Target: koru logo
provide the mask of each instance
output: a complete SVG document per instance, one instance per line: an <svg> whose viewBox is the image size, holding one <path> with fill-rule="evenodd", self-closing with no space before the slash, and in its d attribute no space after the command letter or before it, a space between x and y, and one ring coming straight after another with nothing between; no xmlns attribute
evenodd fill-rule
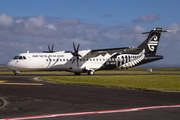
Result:
<svg viewBox="0 0 180 120"><path fill-rule="evenodd" d="M152 36L148 42L148 47L150 51L154 51L156 45L157 47L158 44L158 40L157 42L158 38L155 34L154 36Z"/></svg>

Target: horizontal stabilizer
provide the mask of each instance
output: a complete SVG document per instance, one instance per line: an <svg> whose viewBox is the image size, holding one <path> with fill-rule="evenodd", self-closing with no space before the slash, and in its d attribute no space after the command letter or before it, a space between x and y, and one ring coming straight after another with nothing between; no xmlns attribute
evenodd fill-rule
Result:
<svg viewBox="0 0 180 120"><path fill-rule="evenodd" d="M160 31L163 29L158 28L160 29L155 28L157 29L154 29L154 32L160 33L167 32L172 32L174 30L172 30ZM143 32L145 33L141 33L144 34L150 34L152 32Z"/></svg>

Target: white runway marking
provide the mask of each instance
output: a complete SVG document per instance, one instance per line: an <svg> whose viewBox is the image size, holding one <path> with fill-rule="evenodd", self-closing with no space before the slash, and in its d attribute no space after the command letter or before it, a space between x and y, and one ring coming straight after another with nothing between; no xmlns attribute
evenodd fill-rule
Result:
<svg viewBox="0 0 180 120"><path fill-rule="evenodd" d="M134 108L127 109L111 110L100 111L84 112L70 113L58 114L44 115L34 116L24 117L12 118L8 118L0 119L1 120L20 120L33 119L48 118L57 117L72 116L81 115L96 114L103 114L110 113L125 112L139 111L142 110L154 109L163 108L167 108L180 107L180 105L168 105L164 106L152 106L148 107Z"/></svg>

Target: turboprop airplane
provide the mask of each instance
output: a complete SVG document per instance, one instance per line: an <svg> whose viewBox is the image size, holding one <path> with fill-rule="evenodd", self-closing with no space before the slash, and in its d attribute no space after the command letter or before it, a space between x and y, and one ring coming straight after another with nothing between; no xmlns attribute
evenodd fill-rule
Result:
<svg viewBox="0 0 180 120"><path fill-rule="evenodd" d="M126 69L130 68L147 63L161 59L163 59L163 56L157 55L156 54L157 49L159 42L161 34L161 33L166 32L171 32L169 31L163 31L161 30L163 29L158 27L151 31L143 33L144 34L149 34L146 40L137 47L131 47L115 48L105 49L85 50L79 51L80 44L79 44L76 49L74 42L73 43L74 52L70 51L53 51L54 44L50 50L49 44L48 47L49 51L44 51L41 53L29 53L29 51L26 53L22 53L17 55L10 61L6 64L6 68L10 69L10 70L14 71L14 74L17 75L22 71L67 71L72 72L76 75L80 75L82 73L86 73L89 75L93 75L95 71L103 70L122 69Z"/></svg>

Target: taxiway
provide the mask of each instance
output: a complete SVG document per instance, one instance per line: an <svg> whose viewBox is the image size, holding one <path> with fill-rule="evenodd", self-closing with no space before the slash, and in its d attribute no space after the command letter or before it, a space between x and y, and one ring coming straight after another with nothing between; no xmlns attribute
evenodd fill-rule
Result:
<svg viewBox="0 0 180 120"><path fill-rule="evenodd" d="M38 75L21 75L17 76L9 75L11 76L4 75L0 75L0 119L7 118L26 117L31 116L35 116L55 114L72 113L98 111L115 110L135 108L149 107L154 106L159 106L180 105L180 93L170 92L147 91L137 90L132 90L102 87L94 86L70 85L66 84L58 84L41 81L34 80L34 77L41 77ZM100 114L89 114L69 116L65 116L49 118L44 118L42 119L65 120L92 120L129 119L144 119L148 120L153 119L180 119L180 107L173 107L169 108L150 109L137 111L125 112L116 112Z"/></svg>

